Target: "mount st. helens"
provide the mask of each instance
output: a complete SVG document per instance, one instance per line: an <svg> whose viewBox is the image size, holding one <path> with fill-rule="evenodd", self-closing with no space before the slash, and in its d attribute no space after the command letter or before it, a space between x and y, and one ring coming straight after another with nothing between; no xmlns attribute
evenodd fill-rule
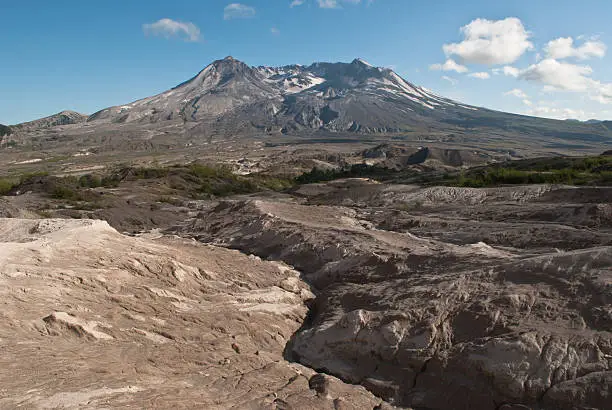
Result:
<svg viewBox="0 0 612 410"><path fill-rule="evenodd" d="M103 109L89 116L67 111L39 120L10 127L11 135L0 138L0 144L26 148L35 151L52 151L59 156L76 148L98 152L128 153L197 147L207 148L209 142L228 142L240 138L242 144L265 141L270 146L345 142L374 145L388 142L392 138L415 147L427 146L431 147L486 151L492 156L505 155L516 157L602 153L612 142L612 129L608 120L596 123L564 121L517 115L464 104L435 94L431 91L406 81L391 69L375 67L360 59L347 63L314 63L308 66L294 65L279 67L252 67L231 57L227 57L210 64L192 78L163 93L136 101Z"/></svg>
<svg viewBox="0 0 612 410"><path fill-rule="evenodd" d="M127 104L104 109L90 116L87 122L136 123L156 123L180 119L194 133L252 134L261 132L289 134L315 130L363 134L417 132L451 132L455 130L493 129L498 131L554 137L600 141L612 141L612 134L604 124L581 124L509 114L463 104L437 95L430 91L406 81L391 69L375 67L358 58L349 63L315 63L309 66L293 65L281 67L251 67L231 57L213 62L191 79L163 93Z"/></svg>

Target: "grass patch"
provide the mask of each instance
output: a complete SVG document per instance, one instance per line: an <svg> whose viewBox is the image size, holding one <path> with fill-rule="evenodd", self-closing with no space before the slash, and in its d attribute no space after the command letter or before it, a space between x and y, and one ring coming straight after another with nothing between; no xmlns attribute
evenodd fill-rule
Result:
<svg viewBox="0 0 612 410"><path fill-rule="evenodd" d="M13 181L6 179L0 179L0 195L3 196L7 194L15 187L15 183Z"/></svg>
<svg viewBox="0 0 612 410"><path fill-rule="evenodd" d="M578 185L608 185L612 183L612 157L604 156L597 157L578 157L540 158L507 162L483 167L474 168L460 173L446 181L451 185L470 187L484 187L504 185L527 184L555 184Z"/></svg>
<svg viewBox="0 0 612 410"><path fill-rule="evenodd" d="M205 165L197 163L186 165L179 165L167 167L116 167L99 174L88 174L77 177L73 176L57 177L42 173L25 174L20 177L12 179L0 180L0 194L6 194L15 189L37 192L41 193L52 199L75 202L96 203L99 199L99 194L90 190L94 188L114 188L126 182L150 180L170 188L169 192L159 198L159 202L165 202L174 204L183 203L178 199L174 199L171 195L201 199L239 194L245 194L268 190L279 191L289 188L295 184L292 178L257 174L243 176L234 174L231 167L224 165Z"/></svg>
<svg viewBox="0 0 612 410"><path fill-rule="evenodd" d="M496 164L471 168L466 170L451 172L432 171L419 173L409 169L398 171L380 167L361 164L354 165L348 168L324 170L315 168L295 178L295 184L303 184L323 182L346 178L365 177L377 180L398 183L411 183L432 186L439 185L469 187L488 187L504 185L555 184L580 185L612 185L612 156L603 155L587 157L562 157L540 158L512 161Z"/></svg>

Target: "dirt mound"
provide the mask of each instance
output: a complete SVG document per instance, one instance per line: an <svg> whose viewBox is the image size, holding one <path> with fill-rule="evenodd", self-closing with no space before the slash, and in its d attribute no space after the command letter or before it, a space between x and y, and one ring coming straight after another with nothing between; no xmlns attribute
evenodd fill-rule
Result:
<svg viewBox="0 0 612 410"><path fill-rule="evenodd" d="M370 163L376 163L381 166L393 169L403 169L410 166L417 165L427 165L431 167L456 167L480 165L485 163L493 159L488 155L475 151L455 149L444 149L433 147L425 147L415 148L386 144L382 144L365 150L360 153L363 158Z"/></svg>

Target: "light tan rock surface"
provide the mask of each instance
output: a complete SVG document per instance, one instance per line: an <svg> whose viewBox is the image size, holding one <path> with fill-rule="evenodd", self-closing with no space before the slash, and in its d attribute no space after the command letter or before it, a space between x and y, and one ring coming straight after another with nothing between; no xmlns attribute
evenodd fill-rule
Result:
<svg viewBox="0 0 612 410"><path fill-rule="evenodd" d="M122 236L102 221L0 219L0 408L56 409L61 408L167 408L246 409L337 408L370 409L382 402L362 387L348 385L328 375L328 395L322 397L309 387L309 379L316 372L301 365L288 362L282 358L286 343L303 322L312 293L295 271L280 263L268 262L230 250L181 239L157 236L139 237Z"/></svg>
<svg viewBox="0 0 612 410"><path fill-rule="evenodd" d="M327 184L306 205L264 201L228 201L206 211L183 228L183 233L271 259L284 261L300 270L317 295L308 323L295 335L290 345L296 361L362 385L389 402L421 409L496 409L503 405L539 409L606 409L612 407L612 247L591 245L611 240L608 229L596 233L569 223L541 221L514 222L507 209L520 214L542 206L542 199L553 188L539 187L482 191L474 202L474 190L365 186L363 191L337 189L334 195ZM443 207L423 217L443 219L447 225L430 229L415 225L430 237L413 235L409 229L385 230L378 227L390 225L392 198L406 204L404 196L422 197ZM511 246L492 246L482 242L465 242L465 238L481 238L493 229L522 232L522 243L510 238ZM384 208L352 208L312 204L342 202L353 193L353 200L365 197L370 205L378 200L388 201ZM546 240L568 246L569 250L530 249L530 243ZM422 217L409 210L397 217L418 219ZM453 218L444 215L445 202L452 203ZM436 240L438 228L453 241ZM470 233L464 237L460 228L471 224ZM537 227L539 234L531 236L531 227ZM315 188L303 189L313 195ZM550 204L549 209L564 207Z"/></svg>

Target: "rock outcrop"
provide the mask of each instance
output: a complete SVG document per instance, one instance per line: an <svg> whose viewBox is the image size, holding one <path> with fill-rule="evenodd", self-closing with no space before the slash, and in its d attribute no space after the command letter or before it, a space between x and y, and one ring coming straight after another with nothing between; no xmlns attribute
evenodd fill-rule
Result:
<svg viewBox="0 0 612 410"><path fill-rule="evenodd" d="M282 263L264 262L253 256L177 238L149 235L145 237L125 237L109 227L106 222L86 220L54 220L0 219L0 295L2 300L0 334L0 408L205 408L209 409L244 408L261 409L320 408L335 409L340 402L347 408L372 408L382 402L360 387L348 385L331 376L326 376L326 395L320 395L308 385L314 370L283 360L283 351L287 342L303 322L312 293L294 270Z"/></svg>
<svg viewBox="0 0 612 410"><path fill-rule="evenodd" d="M612 247L573 244L567 251L489 245L483 242L461 242L461 232L456 232L452 242L419 236L403 231L382 230L363 216L386 212L392 204L391 198L409 200L416 197L450 210L443 198L455 203L454 212L469 214L484 206L491 213L512 203L538 206L553 187L480 190L476 193L468 189L423 189L362 184L370 204L387 200L386 208L365 209L283 202L251 201L224 202L205 212L181 229L185 234L271 259L283 261L300 270L317 295L307 324L296 333L288 348L296 361L352 383L360 384L389 403L426 409L478 409L523 408L545 409L608 408L612 399L610 379L612 372ZM334 192L341 197L356 191L344 191L337 182L318 189L322 194L309 199L330 202ZM559 234L558 226L542 222L539 227L552 238ZM505 222L475 221L471 223L483 227ZM446 219L446 230L452 234L453 219ZM598 240L609 241L609 234L603 232Z"/></svg>

